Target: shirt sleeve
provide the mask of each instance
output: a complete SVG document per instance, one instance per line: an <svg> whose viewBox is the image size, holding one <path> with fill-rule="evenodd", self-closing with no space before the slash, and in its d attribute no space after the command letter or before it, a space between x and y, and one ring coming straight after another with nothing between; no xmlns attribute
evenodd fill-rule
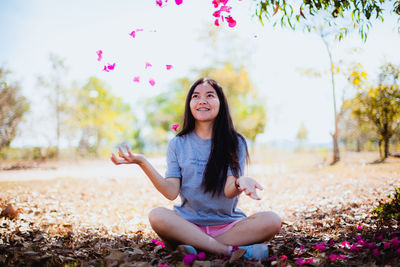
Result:
<svg viewBox="0 0 400 267"><path fill-rule="evenodd" d="M238 136L239 146L238 156L240 169L239 172L239 176L244 176L246 157L246 141L242 139L242 138ZM230 167L228 167L227 174L227 176L232 176L233 174L233 173Z"/></svg>
<svg viewBox="0 0 400 267"><path fill-rule="evenodd" d="M178 159L176 151L176 137L168 142L167 152L166 155L167 165L167 169L165 174L165 178L173 177L180 178L182 177L181 172L180 165L179 167Z"/></svg>

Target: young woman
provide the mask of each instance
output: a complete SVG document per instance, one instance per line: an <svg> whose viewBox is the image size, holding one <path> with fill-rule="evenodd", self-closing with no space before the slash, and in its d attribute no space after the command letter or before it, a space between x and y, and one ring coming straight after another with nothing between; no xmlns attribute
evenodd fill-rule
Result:
<svg viewBox="0 0 400 267"><path fill-rule="evenodd" d="M216 81L206 78L201 78L192 85L187 96L182 130L168 143L167 154L167 169L165 178L158 173L144 156L139 154L133 154L126 146L127 152L119 148L119 158L112 154L111 160L116 164L136 164L140 166L160 193L170 200L174 200L179 194L182 201L181 205L176 205L173 210L162 207L154 208L149 215L149 220L153 229L162 239L174 244L183 244L187 252L196 253L195 248L213 253L229 255L233 252L233 247L237 246L246 250L244 257L248 259L261 260L266 259L268 255L267 241L280 231L281 219L276 213L269 211L259 212L248 217L243 212L236 208L239 195L243 192L248 196L256 200L260 200L256 190L262 190L262 186L254 179L243 175L248 153L245 139L234 129L226 98L221 87Z"/></svg>

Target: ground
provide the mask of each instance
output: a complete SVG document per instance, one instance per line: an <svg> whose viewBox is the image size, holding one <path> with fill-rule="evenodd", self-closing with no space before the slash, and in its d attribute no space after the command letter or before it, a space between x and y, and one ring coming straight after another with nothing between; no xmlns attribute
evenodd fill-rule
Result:
<svg viewBox="0 0 400 267"><path fill-rule="evenodd" d="M172 266L189 264L178 251L170 251L163 247L155 233L150 228L147 215L151 209L157 206L171 207L180 200L169 201L154 189L148 179L137 166L115 166L108 160L76 160L39 163L28 169L29 163L1 163L0 180L0 266L73 266L80 265L104 266ZM256 178L265 188L260 194L262 200L256 201L242 195L238 206L247 214L265 210L273 210L281 216L283 221L282 231L270 243L269 260L261 262L253 262L209 254L192 262L193 266L257 266L261 265L284 266L306 265L311 266L391 266L400 265L400 234L395 221L383 226L371 211L400 185L400 158L391 158L383 163L372 163L378 158L378 153L342 153L342 160L334 166L329 166L329 153L256 152L252 157L246 175ZM165 161L163 157L150 157L150 161L163 174L165 170Z"/></svg>

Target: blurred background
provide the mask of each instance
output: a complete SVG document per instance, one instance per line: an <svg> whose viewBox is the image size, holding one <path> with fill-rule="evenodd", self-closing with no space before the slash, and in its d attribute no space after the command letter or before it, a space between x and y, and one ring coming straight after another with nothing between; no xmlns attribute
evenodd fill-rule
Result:
<svg viewBox="0 0 400 267"><path fill-rule="evenodd" d="M170 127L174 124L181 125L186 93L193 82L199 77L207 76L216 79L226 91L236 128L247 138L251 152L275 151L316 152L323 156L325 162L333 163L340 160L340 152L374 151L377 158L383 159L400 151L400 100L399 87L400 39L397 17L388 11L384 13L384 21L370 19L373 24L365 36L357 29L347 28L343 37L343 28L337 29L328 26L321 16L310 17L293 29L274 24L274 20L261 22L256 15L258 1L230 1L230 13L237 23L234 28L221 21L218 28L215 24L214 7L211 1L185 0L180 6L171 1L160 7L153 1L126 0L110 1L47 1L1 0L0 5L0 30L2 37L0 44L0 158L3 164L18 160L44 161L51 159L75 159L108 157L120 145L128 144L136 152L151 155L163 155L168 140L176 134ZM2 166L2 170L19 167L10 164ZM104 71L105 67L115 63L115 69ZM97 53L100 49L103 55L100 61Z"/></svg>

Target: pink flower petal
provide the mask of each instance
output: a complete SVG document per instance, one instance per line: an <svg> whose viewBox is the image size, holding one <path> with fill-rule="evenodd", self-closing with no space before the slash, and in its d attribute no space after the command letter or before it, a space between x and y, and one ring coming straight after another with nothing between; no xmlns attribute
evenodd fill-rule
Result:
<svg viewBox="0 0 400 267"><path fill-rule="evenodd" d="M135 37L135 31L132 31L129 35L133 37L134 39Z"/></svg>
<svg viewBox="0 0 400 267"><path fill-rule="evenodd" d="M363 229L363 226L362 225L358 225L357 228L359 230Z"/></svg>
<svg viewBox="0 0 400 267"><path fill-rule="evenodd" d="M220 0L218 1L224 5L226 5L229 0Z"/></svg>
<svg viewBox="0 0 400 267"><path fill-rule="evenodd" d="M162 5L162 0L156 0L156 4L161 7Z"/></svg>
<svg viewBox="0 0 400 267"><path fill-rule="evenodd" d="M171 65L166 65L166 69L168 70L172 69L173 66Z"/></svg>
<svg viewBox="0 0 400 267"><path fill-rule="evenodd" d="M140 82L140 76L136 76L133 78L133 82Z"/></svg>
<svg viewBox="0 0 400 267"><path fill-rule="evenodd" d="M340 259L342 260L346 258L346 256L342 254L340 254L339 256L339 260Z"/></svg>
<svg viewBox="0 0 400 267"><path fill-rule="evenodd" d="M230 15L227 17L225 17L228 23L228 26L231 27L235 27L237 23L236 22Z"/></svg>
<svg viewBox="0 0 400 267"><path fill-rule="evenodd" d="M206 257L206 256L205 252L199 252L196 257L196 258L200 260L204 260Z"/></svg>
<svg viewBox="0 0 400 267"><path fill-rule="evenodd" d="M223 12L231 13L230 12L230 11L232 8L233 7L225 6L221 6L220 10L218 11Z"/></svg>
<svg viewBox="0 0 400 267"><path fill-rule="evenodd" d="M145 69L149 68L147 67L153 67L151 66L153 65L148 62L146 62Z"/></svg>
<svg viewBox="0 0 400 267"><path fill-rule="evenodd" d="M390 247L390 243L386 242L384 242L384 247L385 249Z"/></svg>
<svg viewBox="0 0 400 267"><path fill-rule="evenodd" d="M347 249L350 245L348 241L344 241L340 244L344 247L347 247Z"/></svg>
<svg viewBox="0 0 400 267"><path fill-rule="evenodd" d="M303 262L306 264L311 264L313 262L313 258L308 258L310 259L307 259Z"/></svg>
<svg viewBox="0 0 400 267"><path fill-rule="evenodd" d="M173 124L171 127L172 130L177 131L177 129L179 126L179 124Z"/></svg>
<svg viewBox="0 0 400 267"><path fill-rule="evenodd" d="M103 71L109 72L109 69L108 71L107 66L104 66Z"/></svg>
<svg viewBox="0 0 400 267"><path fill-rule="evenodd" d="M214 23L215 26L220 26L219 21L217 18Z"/></svg>
<svg viewBox="0 0 400 267"><path fill-rule="evenodd" d="M378 257L380 254L379 250L377 248L373 250L373 255L376 257Z"/></svg>
<svg viewBox="0 0 400 267"><path fill-rule="evenodd" d="M152 77L151 79L150 77L149 82L151 85L152 86L156 85L155 84L155 81Z"/></svg>
<svg viewBox="0 0 400 267"><path fill-rule="evenodd" d="M216 9L217 8L218 8L220 1L218 0L213 0L212 3Z"/></svg>
<svg viewBox="0 0 400 267"><path fill-rule="evenodd" d="M111 64L113 65L109 64L108 64L107 68L109 69L107 70L114 70L115 66L115 63Z"/></svg>
<svg viewBox="0 0 400 267"><path fill-rule="evenodd" d="M285 255L282 255L280 258L281 261L285 261L289 258Z"/></svg>
<svg viewBox="0 0 400 267"><path fill-rule="evenodd" d="M189 266L192 262L193 263L196 257L194 254L187 254L186 256L185 254L183 261L185 266Z"/></svg>
<svg viewBox="0 0 400 267"><path fill-rule="evenodd" d="M176 5L181 5L183 1L184 0L175 0Z"/></svg>
<svg viewBox="0 0 400 267"><path fill-rule="evenodd" d="M220 16L221 11L220 10L216 10L218 11L215 11L212 15L217 18L221 17Z"/></svg>
<svg viewBox="0 0 400 267"><path fill-rule="evenodd" d="M336 254L331 254L330 256L329 254L329 259L334 262L335 261L339 258L338 257Z"/></svg>
<svg viewBox="0 0 400 267"><path fill-rule="evenodd" d="M303 258L298 258L300 259L296 259L298 260L296 261L298 265L303 265L304 263L304 262Z"/></svg>
<svg viewBox="0 0 400 267"><path fill-rule="evenodd" d="M302 250L306 248L304 247L306 246L302 245L300 246L300 250Z"/></svg>
<svg viewBox="0 0 400 267"><path fill-rule="evenodd" d="M98 61L101 61L102 57L102 52L103 54L102 50L97 50L99 51L96 51L97 56L98 54Z"/></svg>

